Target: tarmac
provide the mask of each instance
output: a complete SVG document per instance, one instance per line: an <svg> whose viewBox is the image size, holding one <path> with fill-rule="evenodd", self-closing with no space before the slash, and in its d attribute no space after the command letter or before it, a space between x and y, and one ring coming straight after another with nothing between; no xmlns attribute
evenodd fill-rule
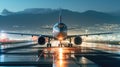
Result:
<svg viewBox="0 0 120 67"><path fill-rule="evenodd" d="M1 45L0 50L0 67L7 67L11 66L18 67L40 67L38 66L45 67L120 67L120 51L118 47L112 47L106 46L106 44L101 44L102 46L103 47L99 46L98 47L98 43L83 43L83 44L78 46L74 45L73 47L67 47L63 46L63 47L52 46L51 48L47 47L45 46L47 45L42 46L37 44L33 42L29 42L27 43L9 44L7 44ZM93 46L90 46L91 45Z"/></svg>

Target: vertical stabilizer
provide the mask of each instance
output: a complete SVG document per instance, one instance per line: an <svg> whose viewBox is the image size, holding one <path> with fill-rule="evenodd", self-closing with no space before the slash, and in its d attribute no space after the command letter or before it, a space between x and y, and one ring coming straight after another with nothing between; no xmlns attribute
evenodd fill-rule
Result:
<svg viewBox="0 0 120 67"><path fill-rule="evenodd" d="M62 21L62 9L60 9L59 18L59 23L63 22Z"/></svg>

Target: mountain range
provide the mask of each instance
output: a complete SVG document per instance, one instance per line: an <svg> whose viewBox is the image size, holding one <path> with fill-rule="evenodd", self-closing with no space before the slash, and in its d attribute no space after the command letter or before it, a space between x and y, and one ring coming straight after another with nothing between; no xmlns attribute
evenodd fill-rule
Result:
<svg viewBox="0 0 120 67"><path fill-rule="evenodd" d="M14 12L10 11L6 9L5 9L1 12L0 19L0 28L7 29L5 28L11 29L9 28L13 29L11 27L15 28L19 27L23 27L23 28L25 27L29 29L29 28L34 29L35 27L39 27L45 25L52 25L56 23L57 21L58 23L59 18L59 14L60 10L58 9L42 8L28 8L30 9L26 9L22 11ZM96 11L92 10L90 10L83 12L79 12L73 11L66 9L62 9L62 22L64 22L66 24L71 25L76 24L74 25L87 26L91 26L95 24L120 24L120 15L118 14L111 13L101 12Z"/></svg>

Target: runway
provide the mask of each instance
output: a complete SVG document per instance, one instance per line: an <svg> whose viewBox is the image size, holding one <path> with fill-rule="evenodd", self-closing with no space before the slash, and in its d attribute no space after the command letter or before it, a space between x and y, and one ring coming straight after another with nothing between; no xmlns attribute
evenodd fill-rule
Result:
<svg viewBox="0 0 120 67"><path fill-rule="evenodd" d="M11 44L7 44L1 45L0 49L0 67L7 67L11 66L20 67L39 67L37 66L46 67L120 67L120 51L118 47L107 47L102 45L107 45L105 44L101 44L103 47L100 46L98 47L98 43L84 43L81 46L74 46L70 48L68 47L60 47L54 46L50 48L44 47L47 45L42 46L37 44L33 42L29 42L27 43ZM84 44L86 45L82 46ZM103 48L104 46L106 48ZM91 47L89 46L92 45ZM96 44L97 46L95 46Z"/></svg>

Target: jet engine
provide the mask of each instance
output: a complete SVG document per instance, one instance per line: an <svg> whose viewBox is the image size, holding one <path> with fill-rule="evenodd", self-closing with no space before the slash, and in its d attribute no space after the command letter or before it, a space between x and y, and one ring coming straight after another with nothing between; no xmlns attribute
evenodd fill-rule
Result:
<svg viewBox="0 0 120 67"><path fill-rule="evenodd" d="M43 45L47 42L46 41L44 36L40 36L38 39L38 43L39 45Z"/></svg>
<svg viewBox="0 0 120 67"><path fill-rule="evenodd" d="M77 45L80 45L82 42L82 38L78 36L77 35L74 39L74 43Z"/></svg>

